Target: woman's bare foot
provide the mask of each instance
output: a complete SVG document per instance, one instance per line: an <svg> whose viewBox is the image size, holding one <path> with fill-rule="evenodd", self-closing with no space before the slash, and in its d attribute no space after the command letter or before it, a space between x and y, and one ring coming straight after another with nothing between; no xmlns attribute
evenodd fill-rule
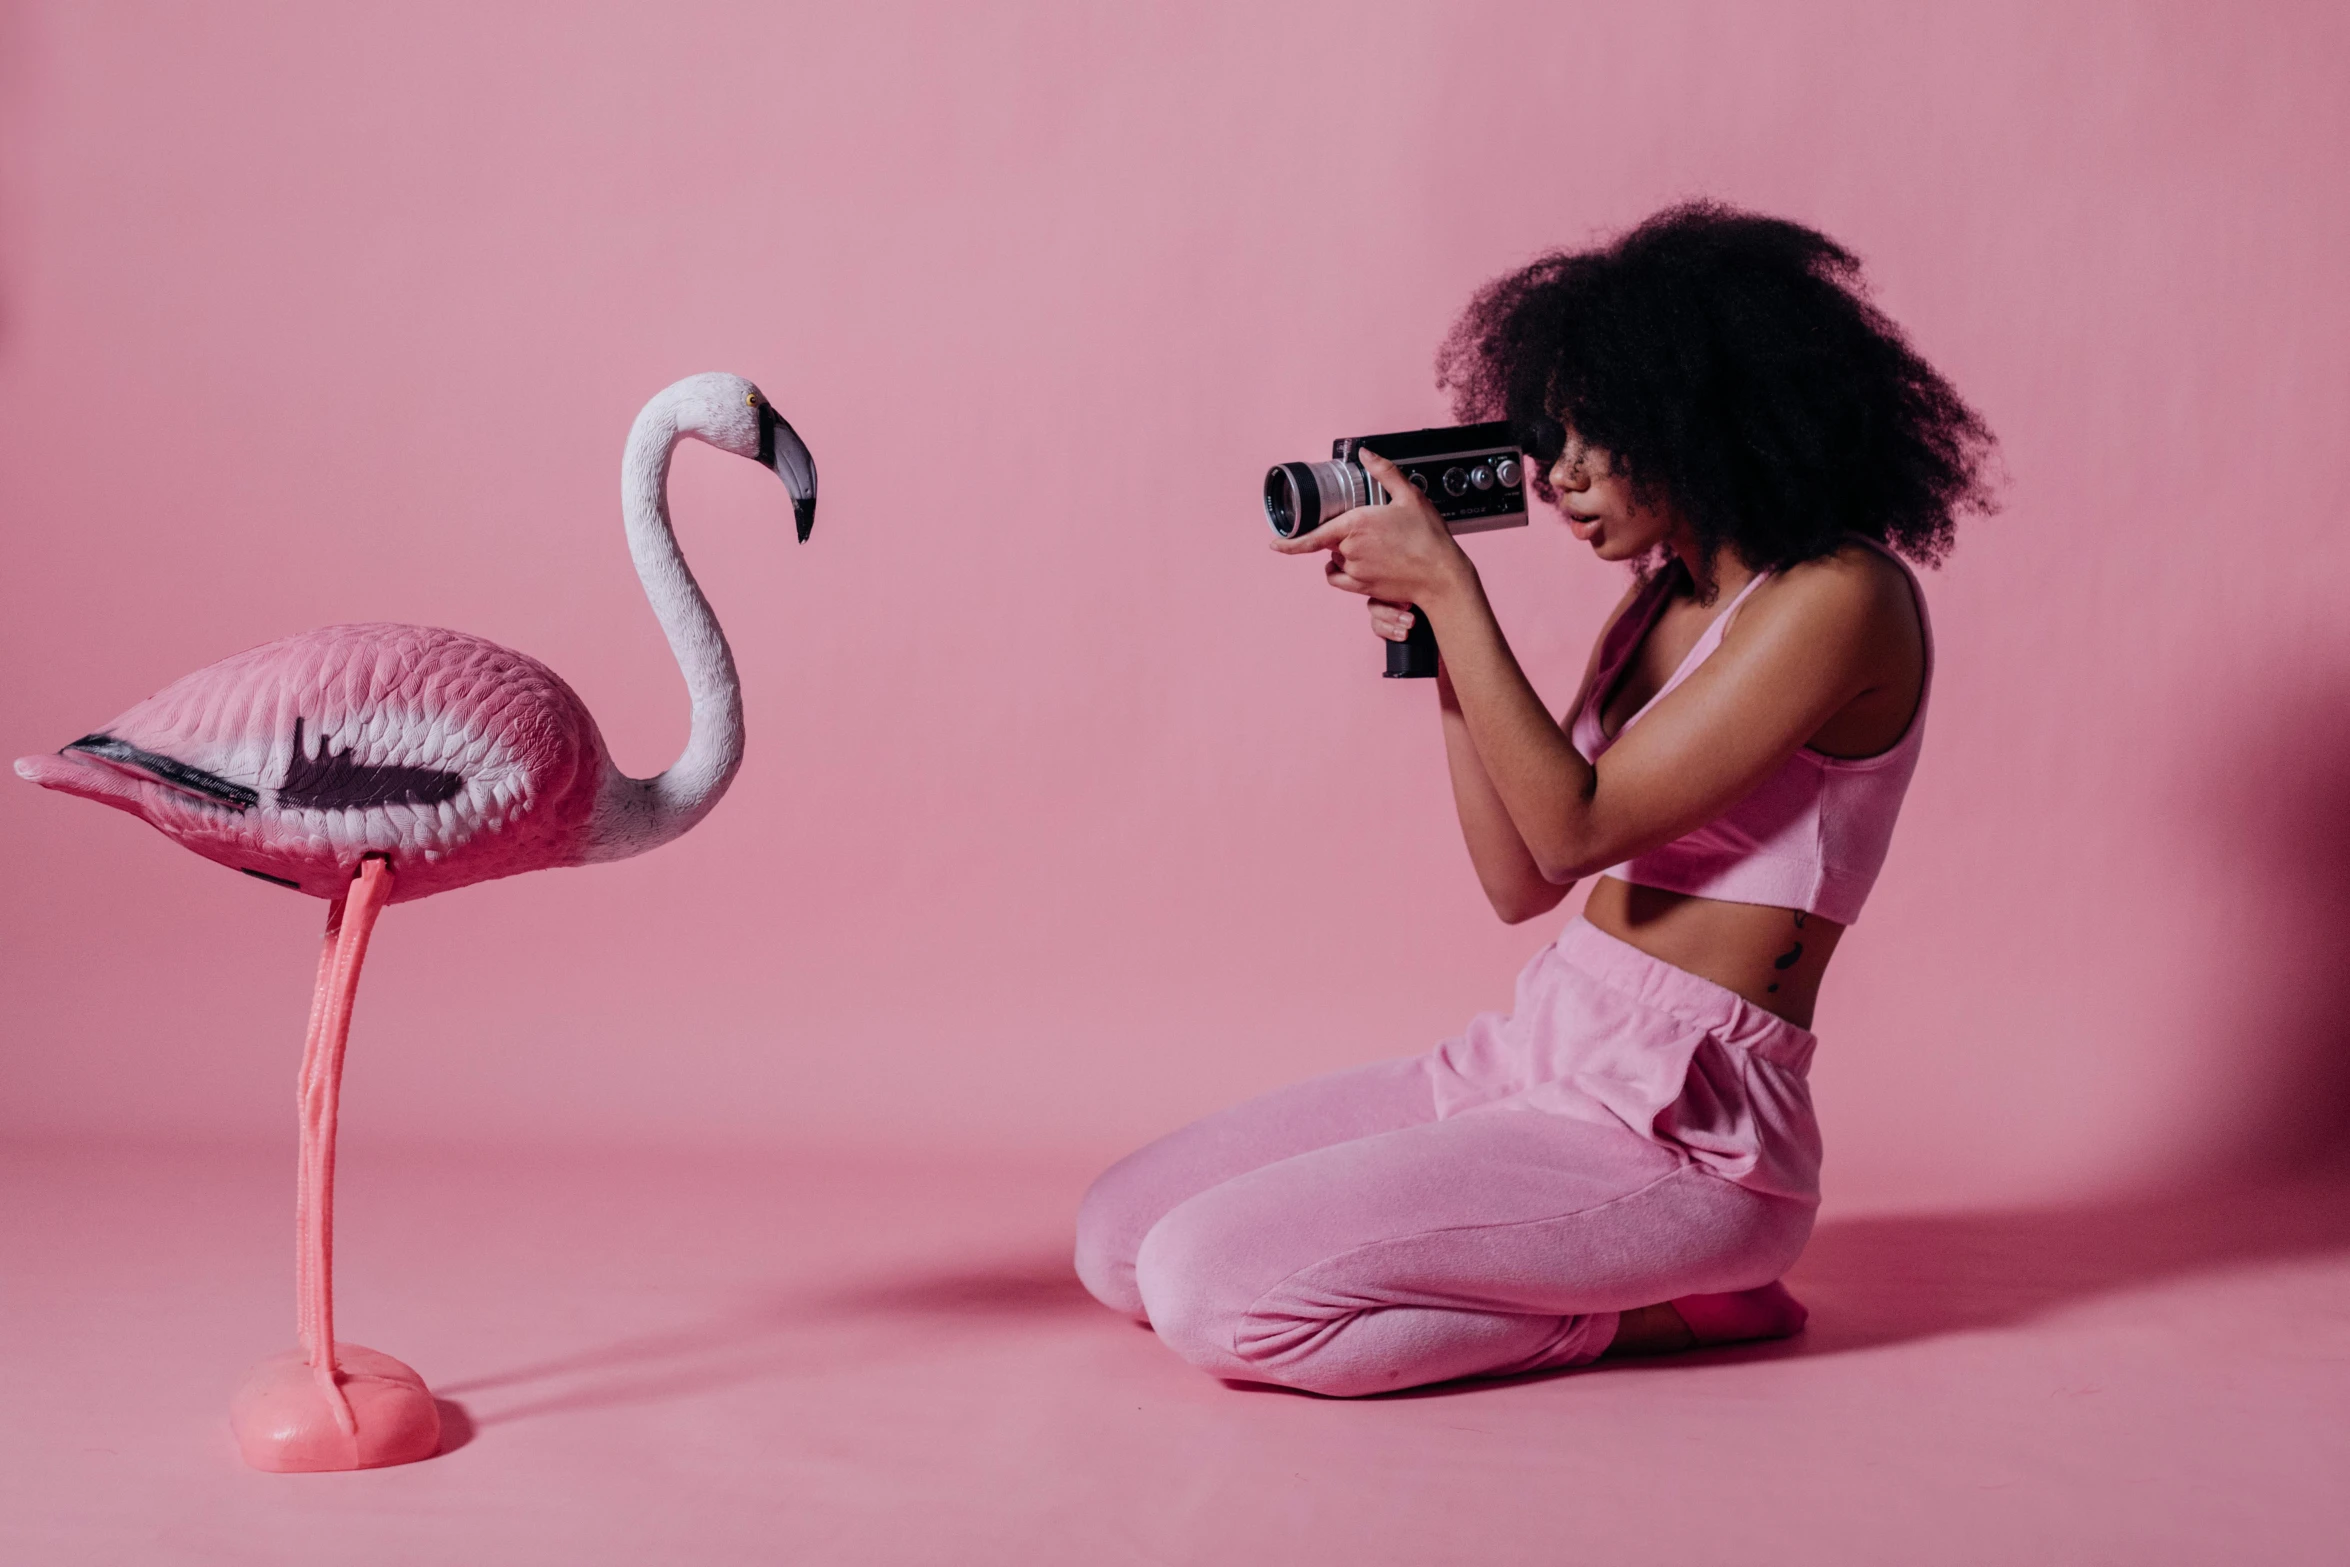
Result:
<svg viewBox="0 0 2350 1567"><path fill-rule="evenodd" d="M1804 1328L1809 1311L1778 1282L1754 1289L1724 1294L1688 1296L1622 1313L1616 1335L1605 1354L1613 1355L1661 1354L1697 1347L1791 1336Z"/></svg>
<svg viewBox="0 0 2350 1567"><path fill-rule="evenodd" d="M1604 1354L1612 1356L1662 1354L1693 1348L1697 1342L1695 1335L1669 1302L1642 1307L1621 1313L1617 1331Z"/></svg>

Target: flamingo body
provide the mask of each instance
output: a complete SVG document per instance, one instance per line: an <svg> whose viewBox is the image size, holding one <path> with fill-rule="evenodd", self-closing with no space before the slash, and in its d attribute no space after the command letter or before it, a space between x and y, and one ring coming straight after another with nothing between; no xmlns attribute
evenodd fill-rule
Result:
<svg viewBox="0 0 2350 1567"><path fill-rule="evenodd" d="M617 772L588 709L558 675L535 660L464 632L392 623L329 626L256 647L186 676L55 754L19 758L15 771L32 782L126 810L206 859L330 900L343 897L361 860L381 856L398 872L387 900L399 903L521 871L628 857L668 841L700 822L732 783L744 745L739 683L723 634L677 548L666 505L666 479L675 446L690 437L773 469L788 484L803 540L813 523L817 477L806 447L750 381L714 372L685 378L649 400L632 426L623 457L622 504L631 558L687 682L694 717L686 751L665 774L640 781Z"/></svg>
<svg viewBox="0 0 2350 1567"><path fill-rule="evenodd" d="M57 754L19 759L16 771L36 783L131 812L184 847L223 865L327 899L343 896L362 857L383 854L400 871L390 901L400 902L531 869L580 864L589 858L596 801L612 765L595 721L570 687L543 663L467 633L411 625L361 624L320 628L250 649L184 677Z"/></svg>

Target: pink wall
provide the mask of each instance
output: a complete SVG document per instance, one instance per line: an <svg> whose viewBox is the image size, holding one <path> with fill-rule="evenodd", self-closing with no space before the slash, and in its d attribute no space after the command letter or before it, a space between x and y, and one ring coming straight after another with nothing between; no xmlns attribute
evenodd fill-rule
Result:
<svg viewBox="0 0 2350 1567"><path fill-rule="evenodd" d="M2338 7L2034 5L1199 7L492 7L32 6L0 23L0 503L13 559L0 588L3 754L55 747L190 667L314 622L389 617L472 628L548 659L597 710L625 765L657 769L683 739L684 697L622 551L614 493L619 440L641 398L685 371L726 367L759 378L817 450L827 487L816 540L795 548L773 482L705 451L681 464L682 532L742 657L753 749L735 793L695 836L645 861L483 887L387 918L362 1002L348 1113L354 1136L1120 1146L1260 1086L1424 1044L1490 1004L1551 926L1506 931L1487 917L1452 833L1427 689L1381 683L1357 607L1263 550L1256 476L1345 432L1440 419L1430 350L1472 286L1544 246L1602 234L1673 198L1706 193L1818 223L1865 255L1884 302L2005 436L2009 501L1930 586L1945 658L1930 748L1884 883L1828 987L1818 1082L1841 1205L2028 1197L2311 1148L2344 1113L2350 699L2350 305L2344 295L2350 32ZM0 791L0 1118L22 1133L283 1136L319 907L183 855L126 818L8 781ZM1474 546L1538 681L1563 698L1616 579L1544 527Z"/></svg>

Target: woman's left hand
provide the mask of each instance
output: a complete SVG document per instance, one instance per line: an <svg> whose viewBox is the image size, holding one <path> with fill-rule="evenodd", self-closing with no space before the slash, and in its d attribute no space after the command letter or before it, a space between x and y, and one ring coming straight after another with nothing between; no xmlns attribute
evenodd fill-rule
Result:
<svg viewBox="0 0 2350 1567"><path fill-rule="evenodd" d="M1423 603L1440 596L1473 568L1431 503L1390 461L1367 450L1357 454L1364 469L1391 497L1383 504L1354 508L1299 537L1273 540L1273 549L1291 555L1329 551L1325 575L1333 587L1394 604Z"/></svg>

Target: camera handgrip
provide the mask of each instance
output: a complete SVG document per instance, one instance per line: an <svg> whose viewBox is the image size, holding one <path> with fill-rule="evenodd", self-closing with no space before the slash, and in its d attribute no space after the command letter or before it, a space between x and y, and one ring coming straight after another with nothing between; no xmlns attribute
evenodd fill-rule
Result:
<svg viewBox="0 0 2350 1567"><path fill-rule="evenodd" d="M1385 678L1433 678L1438 674L1439 651L1431 623L1426 613L1415 606L1410 606L1413 622L1406 639L1400 642L1387 641Z"/></svg>

